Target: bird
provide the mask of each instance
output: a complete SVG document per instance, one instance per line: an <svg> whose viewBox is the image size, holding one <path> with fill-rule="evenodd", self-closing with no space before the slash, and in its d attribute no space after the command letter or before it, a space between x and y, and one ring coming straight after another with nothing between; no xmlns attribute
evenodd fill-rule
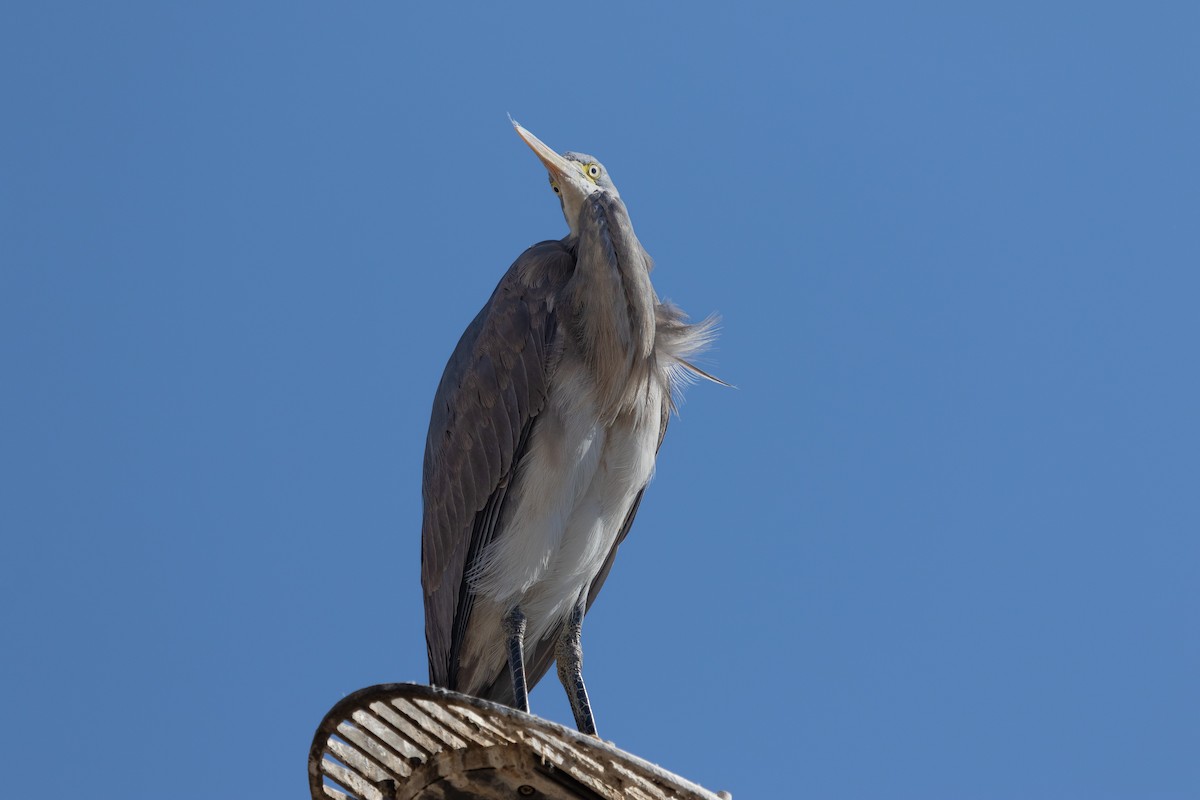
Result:
<svg viewBox="0 0 1200 800"><path fill-rule="evenodd" d="M565 238L533 244L516 259L457 343L435 393L424 454L421 566L430 684L529 711L528 693L555 662L579 731L596 736L596 724L582 674L582 625L636 516L681 389L698 378L724 383L690 362L715 339L716 316L693 324L677 306L660 301L649 279L653 263L636 236L626 207L605 166L592 156L575 152L557 153L510 117L515 131L544 165L570 231Z"/></svg>

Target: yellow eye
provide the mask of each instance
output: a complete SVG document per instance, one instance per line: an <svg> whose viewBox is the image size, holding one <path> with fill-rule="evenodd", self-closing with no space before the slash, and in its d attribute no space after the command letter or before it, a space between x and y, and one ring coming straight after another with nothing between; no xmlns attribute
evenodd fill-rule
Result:
<svg viewBox="0 0 1200 800"><path fill-rule="evenodd" d="M553 191L557 194L561 193L559 187L555 181L551 178L549 181Z"/></svg>
<svg viewBox="0 0 1200 800"><path fill-rule="evenodd" d="M585 170L586 174L593 179L600 177L601 170L598 164L593 163L586 165Z"/></svg>

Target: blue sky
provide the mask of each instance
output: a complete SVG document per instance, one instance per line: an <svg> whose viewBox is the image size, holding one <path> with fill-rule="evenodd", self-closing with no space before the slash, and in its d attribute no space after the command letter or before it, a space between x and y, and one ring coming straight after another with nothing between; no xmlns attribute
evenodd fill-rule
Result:
<svg viewBox="0 0 1200 800"><path fill-rule="evenodd" d="M100 794L304 797L306 746L324 711L344 694L375 682L426 679L418 564L420 458L432 394L449 351L507 266L530 244L566 229L541 167L508 127L508 112L557 149L593 152L607 164L653 257L657 290L697 317L720 311L724 333L704 365L739 387L694 386L669 435L635 529L585 627L586 670L601 733L618 745L734 797L1177 798L1200 796L1200 455L1197 305L1200 261L1200 13L1194 3L899 4L419 6L398 3L8 3L0 17L0 489L3 739L10 794L101 781ZM535 712L569 723L563 691L549 678L531 695Z"/></svg>

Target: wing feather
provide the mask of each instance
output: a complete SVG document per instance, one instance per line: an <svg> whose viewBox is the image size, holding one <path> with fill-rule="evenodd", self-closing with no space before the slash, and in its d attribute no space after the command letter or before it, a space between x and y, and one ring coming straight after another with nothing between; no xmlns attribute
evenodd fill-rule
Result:
<svg viewBox="0 0 1200 800"><path fill-rule="evenodd" d="M486 304L465 331L445 369L434 400L426 446L423 479L422 568L430 681L453 689L458 657L474 600L467 579L473 562L496 535L509 483L537 416L544 406L556 363L554 346L558 325L552 307L574 268L574 253L562 242L543 242L528 249L509 269Z"/></svg>

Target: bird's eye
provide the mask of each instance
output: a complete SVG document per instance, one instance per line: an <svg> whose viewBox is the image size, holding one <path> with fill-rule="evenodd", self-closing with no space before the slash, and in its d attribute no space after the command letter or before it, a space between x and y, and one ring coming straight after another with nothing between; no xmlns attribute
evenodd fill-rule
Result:
<svg viewBox="0 0 1200 800"><path fill-rule="evenodd" d="M556 194L560 194L560 189L558 185L552 179L550 182L552 189Z"/></svg>
<svg viewBox="0 0 1200 800"><path fill-rule="evenodd" d="M599 177L601 171L599 166L594 163L587 165L586 170L587 173L590 177L595 178Z"/></svg>

